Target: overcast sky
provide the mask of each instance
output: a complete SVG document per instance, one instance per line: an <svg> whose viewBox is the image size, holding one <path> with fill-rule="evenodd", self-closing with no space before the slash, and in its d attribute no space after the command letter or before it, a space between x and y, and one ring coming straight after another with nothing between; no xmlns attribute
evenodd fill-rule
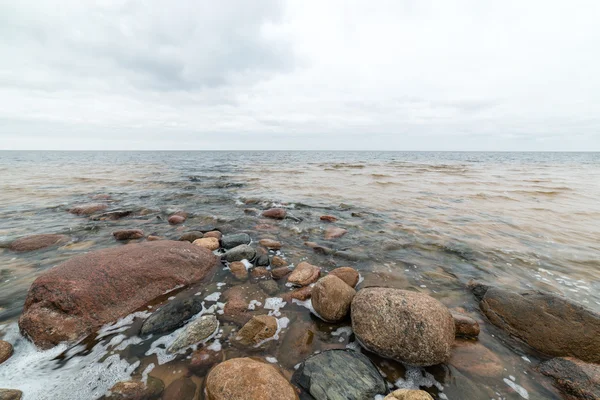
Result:
<svg viewBox="0 0 600 400"><path fill-rule="evenodd" d="M427 150L600 150L600 1L501 0L284 1L142 0L0 0L0 149L324 149Z"/></svg>

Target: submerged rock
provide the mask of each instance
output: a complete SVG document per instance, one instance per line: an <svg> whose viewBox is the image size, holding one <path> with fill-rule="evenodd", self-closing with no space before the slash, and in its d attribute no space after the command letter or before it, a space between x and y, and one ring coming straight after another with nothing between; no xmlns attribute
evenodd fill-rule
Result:
<svg viewBox="0 0 600 400"><path fill-rule="evenodd" d="M258 315L260 316L255 316L246 323L233 338L233 344L244 347L256 347L266 340L273 337L276 333L278 328L277 320L275 317L266 315Z"/></svg>
<svg viewBox="0 0 600 400"><path fill-rule="evenodd" d="M278 280L283 278L292 272L293 271L286 266L282 267L280 267L272 269L271 272L273 279L274 279Z"/></svg>
<svg viewBox="0 0 600 400"><path fill-rule="evenodd" d="M342 280L347 284L353 288L358 284L359 278L359 273L355 269L348 267L339 267L329 272L329 275L333 275L336 276Z"/></svg>
<svg viewBox="0 0 600 400"><path fill-rule="evenodd" d="M302 399L327 400L333 399L356 400L362 400L373 399L377 395L388 393L387 384L373 363L363 354L348 350L328 350L308 358L299 366L292 378L292 383L304 391Z"/></svg>
<svg viewBox="0 0 600 400"><path fill-rule="evenodd" d="M168 223L172 225L176 225L184 223L186 219L187 218L182 215L177 214L170 216L168 219Z"/></svg>
<svg viewBox="0 0 600 400"><path fill-rule="evenodd" d="M158 333L164 333L172 331L180 327L189 319L201 311L202 311L202 299L196 296L185 299L177 299L163 306L156 311L148 318L144 322L140 331L142 335Z"/></svg>
<svg viewBox="0 0 600 400"><path fill-rule="evenodd" d="M281 267L287 267L288 265L287 261L282 258L278 256L273 256L270 262L271 265L276 268Z"/></svg>
<svg viewBox="0 0 600 400"><path fill-rule="evenodd" d="M432 396L428 393L422 390L398 389L386 396L383 400L434 400Z"/></svg>
<svg viewBox="0 0 600 400"><path fill-rule="evenodd" d="M510 334L522 340L535 349L548 355L560 357L565 356L572 356L587 362L600 363L600 314L555 294L538 291L529 291L518 293L499 288L489 288L485 290L477 286L478 293L483 294L480 303L480 308L490 321Z"/></svg>
<svg viewBox="0 0 600 400"><path fill-rule="evenodd" d="M310 264L306 262L301 262L292 272L289 276L287 281L292 284L299 286L306 286L317 281L320 275L320 268L316 266Z"/></svg>
<svg viewBox="0 0 600 400"><path fill-rule="evenodd" d="M164 241L138 243L100 250L77 256L41 274L30 287L19 323L21 332L41 348L49 348L63 341L73 341L92 332L99 327L131 313L167 291L182 285L187 285L201 280L214 270L218 262L217 258L209 251L185 242Z"/></svg>
<svg viewBox="0 0 600 400"><path fill-rule="evenodd" d="M232 322L238 325L243 325L251 319L252 315L248 309L248 302L245 298L243 289L238 285L227 290L223 295L226 301L221 318L225 321Z"/></svg>
<svg viewBox="0 0 600 400"><path fill-rule="evenodd" d="M127 230L122 230L114 231L112 234L116 240L122 241L127 240L131 240L138 239L144 237L144 232L140 229L125 229Z"/></svg>
<svg viewBox="0 0 600 400"><path fill-rule="evenodd" d="M259 266L269 266L270 263L268 255L264 254L261 255L256 258L256 265Z"/></svg>
<svg viewBox="0 0 600 400"><path fill-rule="evenodd" d="M70 209L69 208L69 212L73 214L78 215L88 216L97 212L104 210L108 207L106 204L86 204L82 205L76 206Z"/></svg>
<svg viewBox="0 0 600 400"><path fill-rule="evenodd" d="M455 325L455 335L458 337L477 338L480 332L480 328L478 322L472 318L466 315L455 312L451 312Z"/></svg>
<svg viewBox="0 0 600 400"><path fill-rule="evenodd" d="M289 302L293 299L298 299L296 300L304 301L310 298L312 294L312 287L310 286L306 286L283 294L282 297L284 301Z"/></svg>
<svg viewBox="0 0 600 400"><path fill-rule="evenodd" d="M178 240L181 241L187 241L191 243L192 243L196 240L204 237L205 236L202 232L198 231L191 231L183 234Z"/></svg>
<svg viewBox="0 0 600 400"><path fill-rule="evenodd" d="M271 208L273 209L269 209L262 212L262 216L267 218L278 219L283 219L286 217L287 213L286 209L280 208Z"/></svg>
<svg viewBox="0 0 600 400"><path fill-rule="evenodd" d="M13 352L13 347L10 343L3 340L0 340L0 364L1 364L7 360L12 356Z"/></svg>
<svg viewBox="0 0 600 400"><path fill-rule="evenodd" d="M137 380L124 381L116 383L110 390L110 395L104 396L101 399L110 400L154 400L159 398L164 389L164 383L159 379L149 376L148 375L147 382L137 379Z"/></svg>
<svg viewBox="0 0 600 400"><path fill-rule="evenodd" d="M267 294L272 296L278 293L279 293L279 287L277 283L272 279L267 279L269 280L263 280L258 283L259 287Z"/></svg>
<svg viewBox="0 0 600 400"><path fill-rule="evenodd" d="M251 277L255 280L264 280L271 279L271 272L267 269L264 267L255 267L250 271Z"/></svg>
<svg viewBox="0 0 600 400"><path fill-rule="evenodd" d="M248 271L245 264L240 261L230 262L229 267L231 272L234 276L237 279L241 281L246 281L247 280L249 276Z"/></svg>
<svg viewBox="0 0 600 400"><path fill-rule="evenodd" d="M574 358L554 358L541 364L539 369L541 373L554 379L554 382L558 389L561 390L567 399L576 399L591 400L600 399L600 365L594 364L589 364Z"/></svg>
<svg viewBox="0 0 600 400"><path fill-rule="evenodd" d="M224 361L225 354L224 354L223 350L213 350L209 348L205 347L192 353L191 360L188 369L194 374L198 376L204 376L212 366L220 362Z"/></svg>
<svg viewBox="0 0 600 400"><path fill-rule="evenodd" d="M466 340L456 340L453 349L451 357L448 363L463 372L482 377L493 378L501 377L504 371L503 362L496 354L480 343L476 341Z"/></svg>
<svg viewBox="0 0 600 400"><path fill-rule="evenodd" d="M0 389L0 400L21 400L23 395L22 391L18 390L10 389Z"/></svg>
<svg viewBox="0 0 600 400"><path fill-rule="evenodd" d="M58 234L38 234L24 237L17 239L10 244L9 249L13 251L20 252L32 251L45 248L56 245L60 244L65 243L69 240L69 236Z"/></svg>
<svg viewBox="0 0 600 400"><path fill-rule="evenodd" d="M195 383L189 378L186 377L182 377L170 383L165 390L162 396L161 400L194 400L197 387Z"/></svg>
<svg viewBox="0 0 600 400"><path fill-rule="evenodd" d="M224 255L225 259L229 262L237 261L241 261L245 259L250 261L254 259L256 255L255 249L248 245L244 244L235 247L227 251Z"/></svg>
<svg viewBox="0 0 600 400"><path fill-rule="evenodd" d="M211 370L206 379L206 392L209 400L216 400L297 400L298 397L293 387L281 374L275 367L249 358L234 358L221 363L216 366Z"/></svg>
<svg viewBox="0 0 600 400"><path fill-rule="evenodd" d="M231 249L241 245L247 245L251 243L251 239L249 235L245 233L234 234L226 235L222 236L221 241L223 249Z"/></svg>
<svg viewBox="0 0 600 400"><path fill-rule="evenodd" d="M324 215L319 217L321 221L330 222L336 222L337 220L337 218L333 216L329 215Z"/></svg>
<svg viewBox="0 0 600 400"><path fill-rule="evenodd" d="M336 227L329 227L325 230L324 239L326 240L330 240L342 237L343 236L347 233L347 230L342 228Z"/></svg>
<svg viewBox="0 0 600 400"><path fill-rule="evenodd" d="M356 291L342 280L336 276L332 275L327 275L319 280L312 289L312 304L314 309L322 319L331 322L338 322L344 319L348 314L350 310L350 306L355 295Z"/></svg>
<svg viewBox="0 0 600 400"><path fill-rule="evenodd" d="M220 247L219 240L213 237L203 237L205 238L200 238L196 240L192 243L197 246L203 247L211 251L217 250Z"/></svg>
<svg viewBox="0 0 600 400"><path fill-rule="evenodd" d="M269 249L275 250L279 250L282 246L281 242L275 240L269 239L261 239L259 242L260 245Z"/></svg>
<svg viewBox="0 0 600 400"><path fill-rule="evenodd" d="M219 326L219 322L213 314L207 314L209 315L204 315L189 323L168 348L167 352L172 353L205 340L215 333Z"/></svg>
<svg viewBox="0 0 600 400"><path fill-rule="evenodd" d="M364 347L373 352L399 361L410 365L421 366L428 366L443 363L449 359L455 336L455 330L454 321L450 312L443 304L431 297L421 293L389 288L367 288L359 291L353 299L351 307L352 327L356 336Z"/></svg>

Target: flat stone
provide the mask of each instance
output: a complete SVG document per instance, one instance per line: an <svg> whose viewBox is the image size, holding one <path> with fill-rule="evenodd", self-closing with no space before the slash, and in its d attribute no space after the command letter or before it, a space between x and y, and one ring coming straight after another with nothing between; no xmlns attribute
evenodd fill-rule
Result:
<svg viewBox="0 0 600 400"><path fill-rule="evenodd" d="M310 264L306 262L301 262L292 272L289 276L287 281L292 284L299 286L306 286L317 281L320 275L320 268L316 266Z"/></svg>
<svg viewBox="0 0 600 400"><path fill-rule="evenodd" d="M333 275L336 276L342 280L347 284L353 288L358 284L359 278L359 273L355 269L348 267L339 267L329 272L329 275Z"/></svg>
<svg viewBox="0 0 600 400"><path fill-rule="evenodd" d="M229 262L246 260L250 261L254 259L256 255L255 249L248 245L244 244L235 247L227 251L224 256L227 261Z"/></svg>
<svg viewBox="0 0 600 400"><path fill-rule="evenodd" d="M116 240L122 241L126 240L130 240L139 239L143 237L144 237L144 232L140 229L124 229L126 230L122 230L114 231L112 234Z"/></svg>
<svg viewBox="0 0 600 400"><path fill-rule="evenodd" d="M269 209L262 212L262 216L266 218L279 219L283 219L286 217L287 213L286 209L280 208L271 208L273 209Z"/></svg>
<svg viewBox="0 0 600 400"><path fill-rule="evenodd" d="M281 242L275 240L269 239L261 239L259 242L260 245L269 249L275 250L279 250L282 246Z"/></svg>
<svg viewBox="0 0 600 400"><path fill-rule="evenodd" d="M184 348L203 341L209 338L219 328L219 322L213 314L207 314L209 315L204 315L189 323L174 341L167 350L167 352L172 353L176 352Z"/></svg>
<svg viewBox="0 0 600 400"><path fill-rule="evenodd" d="M456 337L477 338L480 332L480 328L478 322L469 316L452 311L452 315L455 323L455 333Z"/></svg>
<svg viewBox="0 0 600 400"><path fill-rule="evenodd" d="M139 332L143 335L159 333L164 333L172 331L182 326L189 319L198 313L202 310L202 299L196 296L191 298L181 299L176 299L168 303L157 310L149 317L145 320Z"/></svg>
<svg viewBox="0 0 600 400"><path fill-rule="evenodd" d="M222 236L221 241L224 249L231 249L241 245L247 245L251 243L251 239L249 235L245 233L240 233L236 234L231 234Z"/></svg>
<svg viewBox="0 0 600 400"><path fill-rule="evenodd" d="M196 239L193 243L194 245L206 248L207 249L212 251L216 250L220 247L219 240L213 237L203 237L205 238Z"/></svg>
<svg viewBox="0 0 600 400"><path fill-rule="evenodd" d="M148 375L147 384L140 380L134 380L118 382L110 389L110 395L101 397L101 399L110 400L154 400L159 398L164 389L164 385L161 380Z"/></svg>
<svg viewBox="0 0 600 400"><path fill-rule="evenodd" d="M178 240L181 241L187 241L191 243L192 243L196 240L204 237L203 233L199 231L191 231L183 234Z"/></svg>
<svg viewBox="0 0 600 400"><path fill-rule="evenodd" d="M384 398L384 400L434 400L432 396L428 393L422 390L398 389L393 392Z"/></svg>
<svg viewBox="0 0 600 400"><path fill-rule="evenodd" d="M32 235L24 237L17 239L10 244L9 249L13 251L20 252L34 251L35 250L46 248L56 245L62 244L68 242L69 238L68 236L59 234L39 234L37 235Z"/></svg>
<svg viewBox="0 0 600 400"><path fill-rule="evenodd" d="M249 276L248 271L245 264L240 261L230 262L229 267L231 272L234 276L237 279L241 281L246 281L247 280Z"/></svg>
<svg viewBox="0 0 600 400"><path fill-rule="evenodd" d="M254 347L259 345L266 340L273 337L276 333L278 327L276 318L268 315L258 315L260 316L255 316L246 323L233 338L233 344L244 347Z"/></svg>
<svg viewBox="0 0 600 400"><path fill-rule="evenodd" d="M504 371L502 360L490 350L477 341L465 340L456 340L454 346L451 357L448 363L464 373L487 378L498 378L502 376Z"/></svg>
<svg viewBox="0 0 600 400"><path fill-rule="evenodd" d="M540 372L545 375L553 378L555 386L564 394L566 399L580 399L585 400L600 399L600 365L586 363L575 358L555 358L542 363L539 368Z"/></svg>
<svg viewBox="0 0 600 400"><path fill-rule="evenodd" d="M331 240L339 238L343 236L347 233L347 230L342 228L330 226L325 230L324 239L327 240Z"/></svg>
<svg viewBox="0 0 600 400"><path fill-rule="evenodd" d="M330 222L336 222L337 220L337 218L333 216L329 215L324 215L319 217L321 221Z"/></svg>
<svg viewBox="0 0 600 400"><path fill-rule="evenodd" d="M86 204L82 205L79 205L69 209L69 212L76 215L88 216L98 212L104 210L108 207L106 204Z"/></svg>
<svg viewBox="0 0 600 400"><path fill-rule="evenodd" d="M331 322L338 322L344 319L349 313L352 300L356 294L355 290L335 275L328 275L318 280L312 289L312 304L314 309L322 319Z"/></svg>

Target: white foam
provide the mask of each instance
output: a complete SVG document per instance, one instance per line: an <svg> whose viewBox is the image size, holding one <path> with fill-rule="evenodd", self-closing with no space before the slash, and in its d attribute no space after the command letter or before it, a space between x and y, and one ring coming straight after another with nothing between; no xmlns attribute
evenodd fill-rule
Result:
<svg viewBox="0 0 600 400"><path fill-rule="evenodd" d="M244 259L240 262L242 262L247 270L248 270L253 267L253 264L248 261L247 259Z"/></svg>
<svg viewBox="0 0 600 400"><path fill-rule="evenodd" d="M248 310L254 310L258 307L262 306L262 303L258 301L253 299L254 300L251 300L248 306Z"/></svg>
<svg viewBox="0 0 600 400"><path fill-rule="evenodd" d="M417 390L421 387L430 387L435 386L440 392L443 391L443 385L435 380L432 374L428 372L421 368L410 366L406 366L405 378L400 378L395 382L395 386L400 389L410 389Z"/></svg>
<svg viewBox="0 0 600 400"><path fill-rule="evenodd" d="M355 287L359 287L357 286L360 285L364 280L364 276L363 278L362 274L359 273L359 279Z"/></svg>
<svg viewBox="0 0 600 400"><path fill-rule="evenodd" d="M308 299L304 301L301 301L297 299L292 299L292 303L306 308L313 314L322 320L326 322L321 316L317 313L312 305L312 303L311 299Z"/></svg>
<svg viewBox="0 0 600 400"><path fill-rule="evenodd" d="M334 336L342 336L340 335L345 334L349 337L352 333L353 332L351 327L349 326L345 326L339 328L334 331L331 332L331 335Z"/></svg>
<svg viewBox="0 0 600 400"><path fill-rule="evenodd" d="M265 357L266 361L270 362L268 363L272 363L274 364L278 362L277 358L273 357Z"/></svg>
<svg viewBox="0 0 600 400"><path fill-rule="evenodd" d="M211 294L207 296L206 296L204 300L207 301L213 301L215 302L219 300L221 295L221 292L215 292Z"/></svg>
<svg viewBox="0 0 600 400"><path fill-rule="evenodd" d="M283 298L277 297L272 297L270 298L266 298L265 300L264 309L271 310L267 315L279 317L281 314L279 310L284 307L287 303L283 301Z"/></svg>
<svg viewBox="0 0 600 400"><path fill-rule="evenodd" d="M521 386L510 380L506 378L503 378L503 381L524 399L529 399L529 396L527 390Z"/></svg>
<svg viewBox="0 0 600 400"><path fill-rule="evenodd" d="M221 351L222 347L221 343L220 343L219 339L215 339L215 341L208 346L207 345L206 349L216 352Z"/></svg>
<svg viewBox="0 0 600 400"><path fill-rule="evenodd" d="M524 356L521 357L521 358L526 361L530 363L531 363L531 361L528 357Z"/></svg>

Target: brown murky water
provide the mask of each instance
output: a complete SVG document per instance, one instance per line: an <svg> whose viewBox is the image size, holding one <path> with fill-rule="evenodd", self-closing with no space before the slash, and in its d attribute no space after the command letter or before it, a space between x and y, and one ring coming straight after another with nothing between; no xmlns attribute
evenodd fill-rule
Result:
<svg viewBox="0 0 600 400"><path fill-rule="evenodd" d="M213 225L225 232L247 232L255 240L270 236L285 244L280 253L293 265L305 260L329 270L346 264L360 270L364 285L378 284L427 292L451 308L459 308L480 322L483 329L478 342L458 343L449 364L418 370L368 354L393 386L425 388L438 399L546 399L561 398L546 379L534 370L541 357L489 324L464 286L470 277L517 289L536 288L560 293L591 308L600 310L600 155L591 153L386 153L178 152L118 153L0 152L0 243L33 233L66 233L73 239L59 248L17 254L0 247L0 334L15 344L15 355L0 367L0 387L20 388L26 399L94 399L106 392L114 383L132 376L157 376L167 384L185 374L190 355L167 356L163 348L174 336L139 338L137 333L146 311L104 328L93 346L58 347L41 353L19 335L16 322L29 285L42 271L77 254L117 245L110 233L117 228L132 227L173 239L197 225ZM280 282L278 295L267 296L252 282L243 285L249 299L261 302L254 312L276 314L285 327L267 349L250 353L231 346L228 339L236 327L222 322L221 331L208 345L223 347L228 358L244 355L260 357L277 364L289 378L306 354L330 348L360 349L347 322L336 324L323 323L301 304L287 303L278 310L264 309L268 299L291 290ZM205 296L206 309L224 300L218 294L238 284L226 269L220 269L209 286L189 288L174 296ZM96 221L66 213L72 205L99 201L108 203L109 210L131 210L132 216L116 221ZM261 209L282 203L296 219L272 222L270 230L260 230L263 219L243 211L248 208ZM328 242L322 238L327 224L318 220L325 213L339 218L335 225L349 230L344 237ZM171 227L164 218L180 208L192 214L183 227ZM313 241L338 251L333 255L317 254L303 243ZM308 333L312 339L301 348L296 339ZM97 194L110 194L111 200L92 200ZM200 395L202 377L194 377Z"/></svg>

